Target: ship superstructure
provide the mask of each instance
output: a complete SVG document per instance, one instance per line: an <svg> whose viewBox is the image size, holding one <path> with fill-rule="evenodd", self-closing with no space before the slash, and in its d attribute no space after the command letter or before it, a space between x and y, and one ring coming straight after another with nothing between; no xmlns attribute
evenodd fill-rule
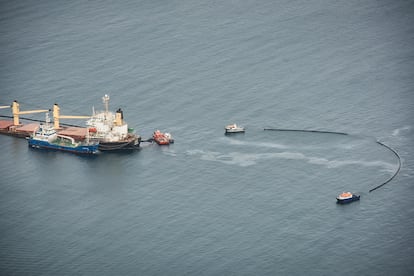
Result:
<svg viewBox="0 0 414 276"><path fill-rule="evenodd" d="M96 112L94 111L92 116L86 123L89 128L90 134L92 138L96 138L100 142L99 147L100 150L117 150L138 148L141 141L141 137L135 133L134 133L132 129L128 128L128 124L124 121L123 112L120 108L114 113L109 110L109 103L110 97L106 95L102 98L105 107L105 111Z"/></svg>

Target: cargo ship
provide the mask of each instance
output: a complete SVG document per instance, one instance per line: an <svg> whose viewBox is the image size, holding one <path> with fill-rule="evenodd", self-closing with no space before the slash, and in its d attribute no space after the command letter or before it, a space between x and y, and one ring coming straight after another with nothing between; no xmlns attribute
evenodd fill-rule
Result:
<svg viewBox="0 0 414 276"><path fill-rule="evenodd" d="M60 108L56 103L53 108L53 125L58 135L71 137L78 141L83 140L88 136L92 139L99 141L99 150L104 151L130 150L139 148L142 138L131 128L129 128L123 117L123 111L119 108L115 113L109 111L109 96L105 95L102 99L106 110L98 112L93 111L92 116L80 116L60 115ZM30 137L35 130L39 127L39 123L21 124L19 120L19 115L46 112L51 111L47 109L41 110L20 111L19 105L18 101L14 101L12 106L13 114L13 120L0 120L0 134L4 134L24 138ZM63 127L60 126L60 119L87 119L86 123L87 127L73 126L67 125ZM10 106L0 106L2 108L10 108Z"/></svg>
<svg viewBox="0 0 414 276"><path fill-rule="evenodd" d="M78 154L94 154L98 152L99 142L95 141L92 142L88 139L85 141L80 142L71 137L57 134L56 130L54 128L50 123L50 119L47 112L46 115L46 124L40 124L34 133L27 139L29 147L40 149L44 149L62 151L70 152Z"/></svg>

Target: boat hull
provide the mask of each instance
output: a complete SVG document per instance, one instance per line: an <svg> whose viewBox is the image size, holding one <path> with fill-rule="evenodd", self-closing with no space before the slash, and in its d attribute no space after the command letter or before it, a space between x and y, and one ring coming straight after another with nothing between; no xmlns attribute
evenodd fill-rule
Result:
<svg viewBox="0 0 414 276"><path fill-rule="evenodd" d="M31 138L29 140L28 138L28 143L29 147L38 149L42 149L60 151L70 152L78 154L94 154L98 152L98 144L86 145L82 145L75 147L61 145L50 143L46 141L38 140Z"/></svg>
<svg viewBox="0 0 414 276"><path fill-rule="evenodd" d="M168 145L170 144L169 140L165 139L154 139L155 142L159 145Z"/></svg>
<svg viewBox="0 0 414 276"><path fill-rule="evenodd" d="M360 196L358 195L353 195L352 197L344 199L338 198L337 199L337 203L340 204L345 204L360 200Z"/></svg>
<svg viewBox="0 0 414 276"><path fill-rule="evenodd" d="M243 133L246 131L243 129L225 129L225 134L230 134L239 133Z"/></svg>
<svg viewBox="0 0 414 276"><path fill-rule="evenodd" d="M135 138L130 138L125 140L125 141L112 142L108 142L100 141L99 146L99 150L104 151L114 151L129 150L138 149L140 145L141 139L140 137L133 137Z"/></svg>

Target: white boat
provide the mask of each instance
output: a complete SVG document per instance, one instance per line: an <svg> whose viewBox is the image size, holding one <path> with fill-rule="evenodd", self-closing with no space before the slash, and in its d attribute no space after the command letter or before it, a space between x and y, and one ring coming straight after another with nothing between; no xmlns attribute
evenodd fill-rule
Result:
<svg viewBox="0 0 414 276"><path fill-rule="evenodd" d="M353 194L350 192L344 192L342 193L336 197L337 201L337 203L342 204L360 200L360 195Z"/></svg>
<svg viewBox="0 0 414 276"><path fill-rule="evenodd" d="M239 126L236 124L231 124L226 126L225 127L225 133L238 133L245 132L245 128L241 126Z"/></svg>

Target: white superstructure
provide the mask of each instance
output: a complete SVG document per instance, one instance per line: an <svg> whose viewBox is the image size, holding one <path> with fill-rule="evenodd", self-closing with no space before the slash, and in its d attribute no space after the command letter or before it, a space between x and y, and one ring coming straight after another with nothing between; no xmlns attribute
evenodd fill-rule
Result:
<svg viewBox="0 0 414 276"><path fill-rule="evenodd" d="M126 140L132 136L129 132L128 125L123 119L123 113L120 108L114 113L109 111L109 102L110 96L106 95L102 98L105 106L105 111L96 112L94 111L92 116L86 123L90 129L90 133L92 138L96 138L102 142L122 142Z"/></svg>

